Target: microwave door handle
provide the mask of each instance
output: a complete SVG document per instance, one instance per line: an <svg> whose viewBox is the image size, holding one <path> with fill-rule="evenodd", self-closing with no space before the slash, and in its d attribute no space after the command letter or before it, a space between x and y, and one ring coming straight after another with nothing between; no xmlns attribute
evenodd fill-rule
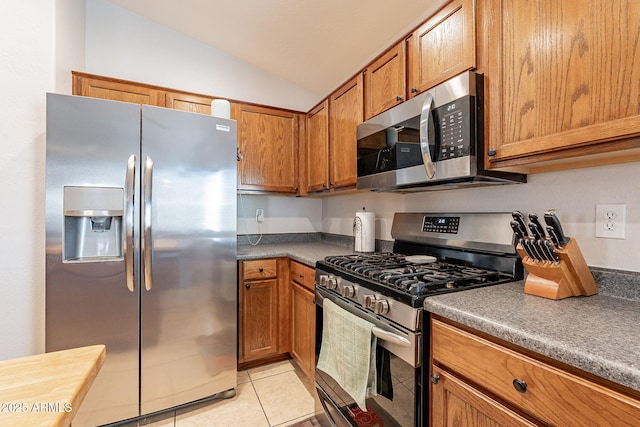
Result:
<svg viewBox="0 0 640 427"><path fill-rule="evenodd" d="M431 113L434 108L434 100L433 95L429 92L427 92L425 100L422 107L420 118L420 145L423 161L428 178L431 179L435 176L436 170L435 165L432 160L432 157L430 152L428 135L429 127L429 121Z"/></svg>

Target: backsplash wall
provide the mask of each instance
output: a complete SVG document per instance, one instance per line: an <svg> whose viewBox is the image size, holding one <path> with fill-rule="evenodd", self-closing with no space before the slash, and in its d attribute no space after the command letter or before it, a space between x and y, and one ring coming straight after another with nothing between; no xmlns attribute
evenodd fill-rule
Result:
<svg viewBox="0 0 640 427"><path fill-rule="evenodd" d="M525 213L535 212L541 215L548 209L555 208L567 235L576 238L588 264L592 266L640 272L640 163L623 164L529 175L527 184L486 187L429 192L404 195L379 193L363 193L323 198L323 231L338 234L352 235L352 222L356 210L364 206L369 210L376 212L376 238L386 240L392 240L390 233L391 222L394 211L417 212L478 212L519 210ZM595 238L595 204L626 204L626 240Z"/></svg>

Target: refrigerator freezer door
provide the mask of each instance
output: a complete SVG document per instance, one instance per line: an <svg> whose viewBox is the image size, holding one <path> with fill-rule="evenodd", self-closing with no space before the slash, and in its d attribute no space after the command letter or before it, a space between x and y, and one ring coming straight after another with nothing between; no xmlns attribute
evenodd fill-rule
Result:
<svg viewBox="0 0 640 427"><path fill-rule="evenodd" d="M140 109L138 105L87 98L47 94L46 176L46 352L97 344L106 344L106 360L74 421L74 426L93 426L138 416L139 342L138 294L129 290L125 275L125 259L137 263L136 251L123 239L124 227L115 228L115 224L124 224L123 218L130 214L137 216L120 200L101 201L99 194L117 194L116 200L126 196L125 179L129 157L139 154ZM108 236L115 232L119 233L117 244L125 245L124 250L128 256L122 256L107 247L114 243ZM65 187L85 197L68 197L66 217L64 212ZM65 248L73 247L77 254L67 252L67 262L62 262ZM99 256L114 253L118 256ZM113 204L119 209L110 209Z"/></svg>
<svg viewBox="0 0 640 427"><path fill-rule="evenodd" d="M236 293L236 122L204 115L142 106L142 188L148 192L140 198L145 207L141 227L152 234L140 238L145 244L142 269L144 273L141 285L141 413L146 414L196 400L236 387L237 300Z"/></svg>

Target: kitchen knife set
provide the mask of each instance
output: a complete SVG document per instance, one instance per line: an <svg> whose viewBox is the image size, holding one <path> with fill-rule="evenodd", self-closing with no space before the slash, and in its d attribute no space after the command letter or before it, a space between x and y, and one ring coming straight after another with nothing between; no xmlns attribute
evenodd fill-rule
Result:
<svg viewBox="0 0 640 427"><path fill-rule="evenodd" d="M514 211L512 215L514 219L510 224L515 234L518 243L522 245L523 249L529 258L537 262L559 263L560 259L557 253L557 249L561 249L571 240L565 236L558 218L553 210L545 212L544 219L547 227L543 227L540 222L537 214L533 213L528 214L529 224L526 223L524 215L519 211ZM546 230L549 237L547 238L545 231Z"/></svg>
<svg viewBox="0 0 640 427"><path fill-rule="evenodd" d="M516 248L528 273L525 282L525 293L557 300L565 297L583 295L587 296L596 294L598 290L597 286L575 239L570 238L565 235L560 222L554 210L549 210L544 213L545 226L542 225L537 214L529 213L527 222L524 214L517 210L512 213L513 219L510 223L516 238Z"/></svg>

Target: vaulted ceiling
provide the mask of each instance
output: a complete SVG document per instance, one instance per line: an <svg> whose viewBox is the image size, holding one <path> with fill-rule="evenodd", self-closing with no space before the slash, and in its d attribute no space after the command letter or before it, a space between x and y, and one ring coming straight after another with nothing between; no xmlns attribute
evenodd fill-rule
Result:
<svg viewBox="0 0 640 427"><path fill-rule="evenodd" d="M112 3L228 54L257 68L280 77L319 96L325 96L386 48L438 9L447 0L155 0L108 0Z"/></svg>

